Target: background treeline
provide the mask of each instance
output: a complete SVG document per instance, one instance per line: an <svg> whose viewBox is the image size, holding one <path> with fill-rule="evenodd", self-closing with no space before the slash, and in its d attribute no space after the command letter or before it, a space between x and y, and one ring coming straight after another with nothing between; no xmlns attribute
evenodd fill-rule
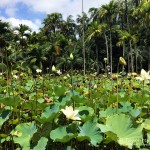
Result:
<svg viewBox="0 0 150 150"><path fill-rule="evenodd" d="M1 71L8 70L33 71L39 68L46 72L51 69L52 65L54 65L62 71L66 71L70 70L72 64L74 69L82 71L84 68L89 71L94 71L101 73L105 67L104 58L107 58L107 62L112 68L113 73L117 71L118 61L120 56L124 57L127 62L127 66L125 68L127 72L139 72L143 68L146 70L150 70L150 0L112 0L109 4L103 5L99 8L89 8L88 14L84 13L80 15L77 15L75 20L70 14L64 21L62 14L57 12L48 15L43 20L43 26L38 33L32 31L28 26L21 24L17 27L13 28L6 22L0 21L0 67ZM74 61L71 62L69 58L70 53L73 53Z"/></svg>

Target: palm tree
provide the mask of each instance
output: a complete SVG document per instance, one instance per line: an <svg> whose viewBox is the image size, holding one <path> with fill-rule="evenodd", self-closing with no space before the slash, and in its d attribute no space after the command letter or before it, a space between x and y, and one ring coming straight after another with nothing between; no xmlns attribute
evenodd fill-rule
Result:
<svg viewBox="0 0 150 150"><path fill-rule="evenodd" d="M106 25L104 24L99 24L98 21L93 21L95 22L92 22L88 29L86 34L89 35L87 39L85 40L85 44L86 43L91 40L93 39L94 40L94 44L96 48L96 61L97 73L99 73L99 68L100 70L99 66L100 62L99 61L99 53L98 48L99 50L98 44L99 46L98 42L99 44L100 39L102 36L103 34L104 36L106 46L106 50L107 58L109 57L108 46L106 33L105 28L106 30Z"/></svg>
<svg viewBox="0 0 150 150"><path fill-rule="evenodd" d="M3 69L5 68L6 70L6 64L8 69L10 65L7 63L9 63L8 60L8 56L10 51L7 51L8 47L9 47L10 43L12 40L12 31L11 31L9 23L5 22L4 22L0 20L0 50L1 64L2 68L1 67L0 69L2 69L2 72L4 71Z"/></svg>
<svg viewBox="0 0 150 150"><path fill-rule="evenodd" d="M134 65L133 56L134 52L133 50L133 46L137 43L138 39L136 35L131 35L129 32L121 30L118 30L119 38L119 40L117 44L119 46L123 46L123 49L122 56L125 57L125 53L127 54L128 58L127 57L128 61L128 72L130 72L130 66L131 68L131 72L134 72ZM126 46L129 42L129 47L130 51L129 52L125 50L127 49Z"/></svg>
<svg viewBox="0 0 150 150"><path fill-rule="evenodd" d="M112 73L113 66L112 65L112 28L116 21L116 17L118 12L117 9L118 11L118 4L113 0L111 0L109 4L103 5L102 6L100 9L101 9L99 12L99 17L100 21L105 23L108 24L109 28L109 43L110 55L110 59L111 73Z"/></svg>
<svg viewBox="0 0 150 150"><path fill-rule="evenodd" d="M61 34L63 34L66 38L67 40L72 41L76 40L76 26L75 21L71 18L74 16L70 15L69 15L66 20L67 21L63 21L62 26Z"/></svg>
<svg viewBox="0 0 150 150"><path fill-rule="evenodd" d="M15 27L14 30L15 36L16 34L15 40L18 41L22 52L22 56L23 58L26 57L26 53L27 43L27 37L28 39L31 33L31 28L30 30L29 26L21 24L19 24L19 27Z"/></svg>
<svg viewBox="0 0 150 150"><path fill-rule="evenodd" d="M150 27L149 29L150 23L149 19L150 17L149 18L150 10L150 1L146 0L142 0L142 1L137 4L139 4L137 8L134 10L132 15L137 18L139 23L138 24L138 31L142 32L141 33L141 38L142 36L141 42L143 39L143 42L141 44L145 46L145 50L147 50L146 52L147 54L148 70L150 70L150 39L149 41L150 37Z"/></svg>
<svg viewBox="0 0 150 150"><path fill-rule="evenodd" d="M43 30L44 30L46 35L49 36L52 34L50 33L55 33L56 31L61 30L62 25L63 21L62 14L60 13L50 13L52 14L48 14L46 18L44 19L43 23L44 25Z"/></svg>
<svg viewBox="0 0 150 150"><path fill-rule="evenodd" d="M77 20L76 18L77 24L77 33L79 37L80 39L81 37L82 43L82 47L83 61L84 59L83 64L83 73L85 76L85 69L86 63L86 59L85 52L86 54L85 47L85 31L87 30L89 23L89 19L87 15L83 10L83 0L82 3L82 16L78 15L77 16Z"/></svg>

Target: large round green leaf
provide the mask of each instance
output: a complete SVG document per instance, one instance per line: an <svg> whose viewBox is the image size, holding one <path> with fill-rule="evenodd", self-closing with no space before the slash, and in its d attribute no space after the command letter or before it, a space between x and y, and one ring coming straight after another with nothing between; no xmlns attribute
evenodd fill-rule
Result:
<svg viewBox="0 0 150 150"><path fill-rule="evenodd" d="M117 142L121 145L125 146L131 149L133 145L136 145L138 148L142 143L142 127L139 127L133 128L133 123L129 116L128 116L124 114L117 114L115 115L114 115L107 117L106 121L106 125L99 124L98 127L100 127L101 131L105 133L106 134L108 138L112 139L112 140Z"/></svg>
<svg viewBox="0 0 150 150"><path fill-rule="evenodd" d="M78 115L81 119L83 121L87 121L88 120L92 117L94 113L94 109L90 107L86 106L81 106L77 108L79 111Z"/></svg>
<svg viewBox="0 0 150 150"><path fill-rule="evenodd" d="M8 97L0 98L0 103L1 103L8 106L17 107L19 104L20 106L21 101L22 101L20 97L16 96L12 96Z"/></svg>
<svg viewBox="0 0 150 150"><path fill-rule="evenodd" d="M80 132L77 137L77 138L79 141L88 140L92 145L97 146L97 144L99 144L102 140L103 138L99 129L97 126L97 123L90 120L86 122L83 124L84 125L79 127Z"/></svg>
<svg viewBox="0 0 150 150"><path fill-rule="evenodd" d="M42 138L38 141L38 144L32 149L35 150L45 150L47 148L45 148L47 144L48 140L48 139L44 137L40 137Z"/></svg>
<svg viewBox="0 0 150 150"><path fill-rule="evenodd" d="M53 120L59 111L59 106L57 104L53 104L45 108L44 112L42 113L40 118L38 118L36 119L42 123L50 122L53 121Z"/></svg>
<svg viewBox="0 0 150 150"><path fill-rule="evenodd" d="M71 130L69 126L61 126L63 127L59 127L54 130L53 129L50 133L50 138L55 142L60 142L64 143L69 141L77 136L77 134L74 134Z"/></svg>
<svg viewBox="0 0 150 150"><path fill-rule="evenodd" d="M13 138L14 142L20 144L22 148L27 150L28 149L30 150L30 141L33 135L37 130L36 126L35 126L34 122L29 122L31 123L22 123L16 126L16 127L11 133L12 136L13 134Z"/></svg>
<svg viewBox="0 0 150 150"><path fill-rule="evenodd" d="M140 125L147 130L149 130L150 132L150 119L147 119Z"/></svg>

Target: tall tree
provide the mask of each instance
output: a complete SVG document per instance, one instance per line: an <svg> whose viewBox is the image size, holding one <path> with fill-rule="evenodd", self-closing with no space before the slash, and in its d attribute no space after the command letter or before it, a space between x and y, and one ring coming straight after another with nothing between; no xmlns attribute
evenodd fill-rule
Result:
<svg viewBox="0 0 150 150"><path fill-rule="evenodd" d="M110 60L111 72L111 74L113 69L113 65L112 62L113 64L112 51L112 32L113 26L116 22L116 18L118 13L118 6L116 1L112 0L111 0L109 4L103 5L102 6L100 9L101 9L99 12L100 21L104 22L104 23L108 24L109 28L109 42L110 56Z"/></svg>

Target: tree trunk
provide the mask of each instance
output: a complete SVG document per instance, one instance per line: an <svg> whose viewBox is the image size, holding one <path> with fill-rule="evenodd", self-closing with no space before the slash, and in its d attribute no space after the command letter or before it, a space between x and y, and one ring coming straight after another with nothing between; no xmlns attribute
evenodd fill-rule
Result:
<svg viewBox="0 0 150 150"><path fill-rule="evenodd" d="M131 72L134 72L133 59L133 51L132 47L131 40L129 42L130 50L131 62L130 66L131 64Z"/></svg>
<svg viewBox="0 0 150 150"><path fill-rule="evenodd" d="M99 57L98 52L98 47L96 45L96 60L97 72L98 75L99 71L99 64L98 55Z"/></svg>
<svg viewBox="0 0 150 150"><path fill-rule="evenodd" d="M108 44L108 40L105 32L104 34L106 47L107 58L107 62L109 65L109 55Z"/></svg>
<svg viewBox="0 0 150 150"><path fill-rule="evenodd" d="M122 55L124 59L125 59L124 55L125 57L125 43L123 43L123 48ZM122 72L124 72L125 68L124 70L124 65L122 65Z"/></svg>
<svg viewBox="0 0 150 150"><path fill-rule="evenodd" d="M150 70L150 47L148 47L148 70Z"/></svg>
<svg viewBox="0 0 150 150"><path fill-rule="evenodd" d="M111 27L110 30L110 61L111 73L112 74L113 67L112 62L112 42L111 31Z"/></svg>
<svg viewBox="0 0 150 150"><path fill-rule="evenodd" d="M127 61L128 59L128 73L130 73L130 53L128 53L128 54L127 57L128 55Z"/></svg>

